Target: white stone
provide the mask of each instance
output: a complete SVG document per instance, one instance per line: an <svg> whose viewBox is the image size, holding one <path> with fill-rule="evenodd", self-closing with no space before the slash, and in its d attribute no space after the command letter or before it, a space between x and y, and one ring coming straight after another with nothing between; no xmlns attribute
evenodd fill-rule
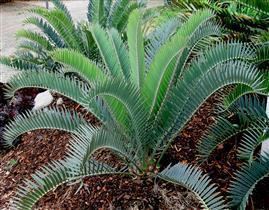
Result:
<svg viewBox="0 0 269 210"><path fill-rule="evenodd" d="M61 97L57 99L56 104L57 105L62 105L63 103L63 99Z"/></svg>
<svg viewBox="0 0 269 210"><path fill-rule="evenodd" d="M42 92L37 95L34 100L34 105L33 110L39 110L48 106L53 102L53 96L51 94L49 90Z"/></svg>
<svg viewBox="0 0 269 210"><path fill-rule="evenodd" d="M261 155L264 155L265 153L269 154L269 139L268 139L262 143L261 151ZM269 96L267 99L266 113L269 118Z"/></svg>

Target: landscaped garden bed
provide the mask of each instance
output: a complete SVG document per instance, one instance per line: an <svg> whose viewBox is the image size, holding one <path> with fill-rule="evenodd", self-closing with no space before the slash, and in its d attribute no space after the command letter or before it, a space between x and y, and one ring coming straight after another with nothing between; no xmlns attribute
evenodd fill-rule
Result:
<svg viewBox="0 0 269 210"><path fill-rule="evenodd" d="M88 22L76 24L62 2L53 0L54 8L50 10L42 8L30 9L33 15L24 22L36 26L42 31L37 33L27 29L20 30L17 35L22 41L16 56L0 58L1 63L22 70L5 85L1 84L0 99L1 140L0 169L0 207L10 209L201 209L269 209L269 192L268 188L269 162L269 152L264 150L262 145L269 137L269 121L266 111L269 83L267 66L269 57L268 13L262 4L254 4L244 1L226 2L222 4L203 1L176 1L172 5L148 10L144 1L90 1L88 11ZM242 31L242 24L246 24L246 30ZM234 22L228 22L230 17Z"/></svg>

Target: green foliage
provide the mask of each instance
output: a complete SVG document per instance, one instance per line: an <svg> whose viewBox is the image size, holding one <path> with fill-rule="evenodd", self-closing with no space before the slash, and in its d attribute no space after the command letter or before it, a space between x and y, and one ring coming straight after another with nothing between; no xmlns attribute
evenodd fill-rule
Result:
<svg viewBox="0 0 269 210"><path fill-rule="evenodd" d="M236 173L234 179L231 184L230 187L230 198L232 199L230 205L237 208L237 209L242 210L246 209L246 208L248 201L249 196L251 195L254 189L258 182L265 178L269 176L269 155L265 153L265 155L260 157L256 160L250 165L246 164L237 172Z"/></svg>
<svg viewBox="0 0 269 210"><path fill-rule="evenodd" d="M127 31L128 41L129 53L131 70L130 73L131 81L133 81L136 86L140 89L143 85L143 81L145 76L145 63L144 58L145 56L143 39L141 27L142 22L141 15L138 10L136 10L130 15Z"/></svg>
<svg viewBox="0 0 269 210"><path fill-rule="evenodd" d="M181 164L179 163L171 167L170 166L164 170L158 176L165 180L174 183L179 184L187 188L192 191L194 191L202 205L203 210L204 209L212 209L216 210L221 209L225 209L226 207L223 200L222 199L217 191L216 192L217 188L214 184L210 184L210 180L209 176L205 175L203 175L202 171L192 166Z"/></svg>
<svg viewBox="0 0 269 210"><path fill-rule="evenodd" d="M238 148L238 157L251 163L255 159L254 152L268 136L268 132L269 120L266 114L265 109L265 103L260 102L256 97L247 96L249 97L243 97L239 99L226 110L225 113L216 120L216 123L211 126L201 139L198 145L198 150L201 160L206 160L215 149L221 144L235 136L239 134L243 134L242 137L241 142ZM225 116L231 116L228 118ZM235 123L235 119L237 119Z"/></svg>
<svg viewBox="0 0 269 210"><path fill-rule="evenodd" d="M11 124L6 127L7 131L6 130L4 138L5 140L6 146L13 146L13 140L17 138L20 135L28 132L34 130L41 128L52 129L50 128L61 130L72 133L80 126L84 124L86 125L86 121L79 116L76 112L71 112L67 110L60 110L53 108L55 109L50 109L45 112L43 111L39 111L27 112L15 118L11 123ZM11 125L12 129L8 129Z"/></svg>
<svg viewBox="0 0 269 210"><path fill-rule="evenodd" d="M198 10L196 9L208 8L212 9L220 18L222 22L226 27L234 36L239 37L244 40L249 40L252 36L256 36L269 27L268 16L268 11L269 5L268 1L254 0L249 1L249 0L213 0L172 0L172 6L177 6L185 12L192 12Z"/></svg>

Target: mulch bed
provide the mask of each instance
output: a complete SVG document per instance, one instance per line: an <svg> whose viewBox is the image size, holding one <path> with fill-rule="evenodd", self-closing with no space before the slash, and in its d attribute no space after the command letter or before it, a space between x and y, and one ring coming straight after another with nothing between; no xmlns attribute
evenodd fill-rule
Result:
<svg viewBox="0 0 269 210"><path fill-rule="evenodd" d="M107 176L87 178L83 179L83 185L80 183L72 183L67 185L61 186L41 199L35 207L39 209L190 209L199 208L199 206L191 193L185 189L169 184L154 180L146 179L140 179L136 177L120 176L114 175L112 176ZM25 178L29 178L34 171L52 160L56 160L62 158L66 151L70 139L70 135L66 133L58 131L38 130L22 136L20 144L13 149L5 152L0 155L0 208L8 207L8 202L15 192L16 188ZM175 163L179 162L197 164L197 161L195 149L198 141L208 126L213 123L215 118L212 105L216 102L216 98L212 97L202 106L181 134L175 139L174 143L168 151L162 163L163 168L170 163ZM234 171L240 166L241 162L236 159L236 152L237 140L233 139L214 152L209 161L200 166L206 172L210 174L213 179L219 186L222 192L226 193L229 182ZM264 209L269 209L268 196L268 179L259 185L250 204L248 209L253 209L252 207ZM88 121L97 126L100 124L93 116L71 101L64 99L62 106L79 111ZM115 165L120 164L117 158L104 149L95 155L96 158Z"/></svg>

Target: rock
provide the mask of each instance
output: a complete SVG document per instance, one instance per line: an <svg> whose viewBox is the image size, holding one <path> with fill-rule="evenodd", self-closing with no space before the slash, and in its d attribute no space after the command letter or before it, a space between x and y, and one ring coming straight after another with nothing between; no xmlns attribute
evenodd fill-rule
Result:
<svg viewBox="0 0 269 210"><path fill-rule="evenodd" d="M57 99L56 104L57 106L58 104L58 106L63 104L63 99L61 97Z"/></svg>
<svg viewBox="0 0 269 210"><path fill-rule="evenodd" d="M37 95L34 100L34 105L33 110L39 110L48 106L53 102L53 97L50 92L49 90L42 92L38 94Z"/></svg>

